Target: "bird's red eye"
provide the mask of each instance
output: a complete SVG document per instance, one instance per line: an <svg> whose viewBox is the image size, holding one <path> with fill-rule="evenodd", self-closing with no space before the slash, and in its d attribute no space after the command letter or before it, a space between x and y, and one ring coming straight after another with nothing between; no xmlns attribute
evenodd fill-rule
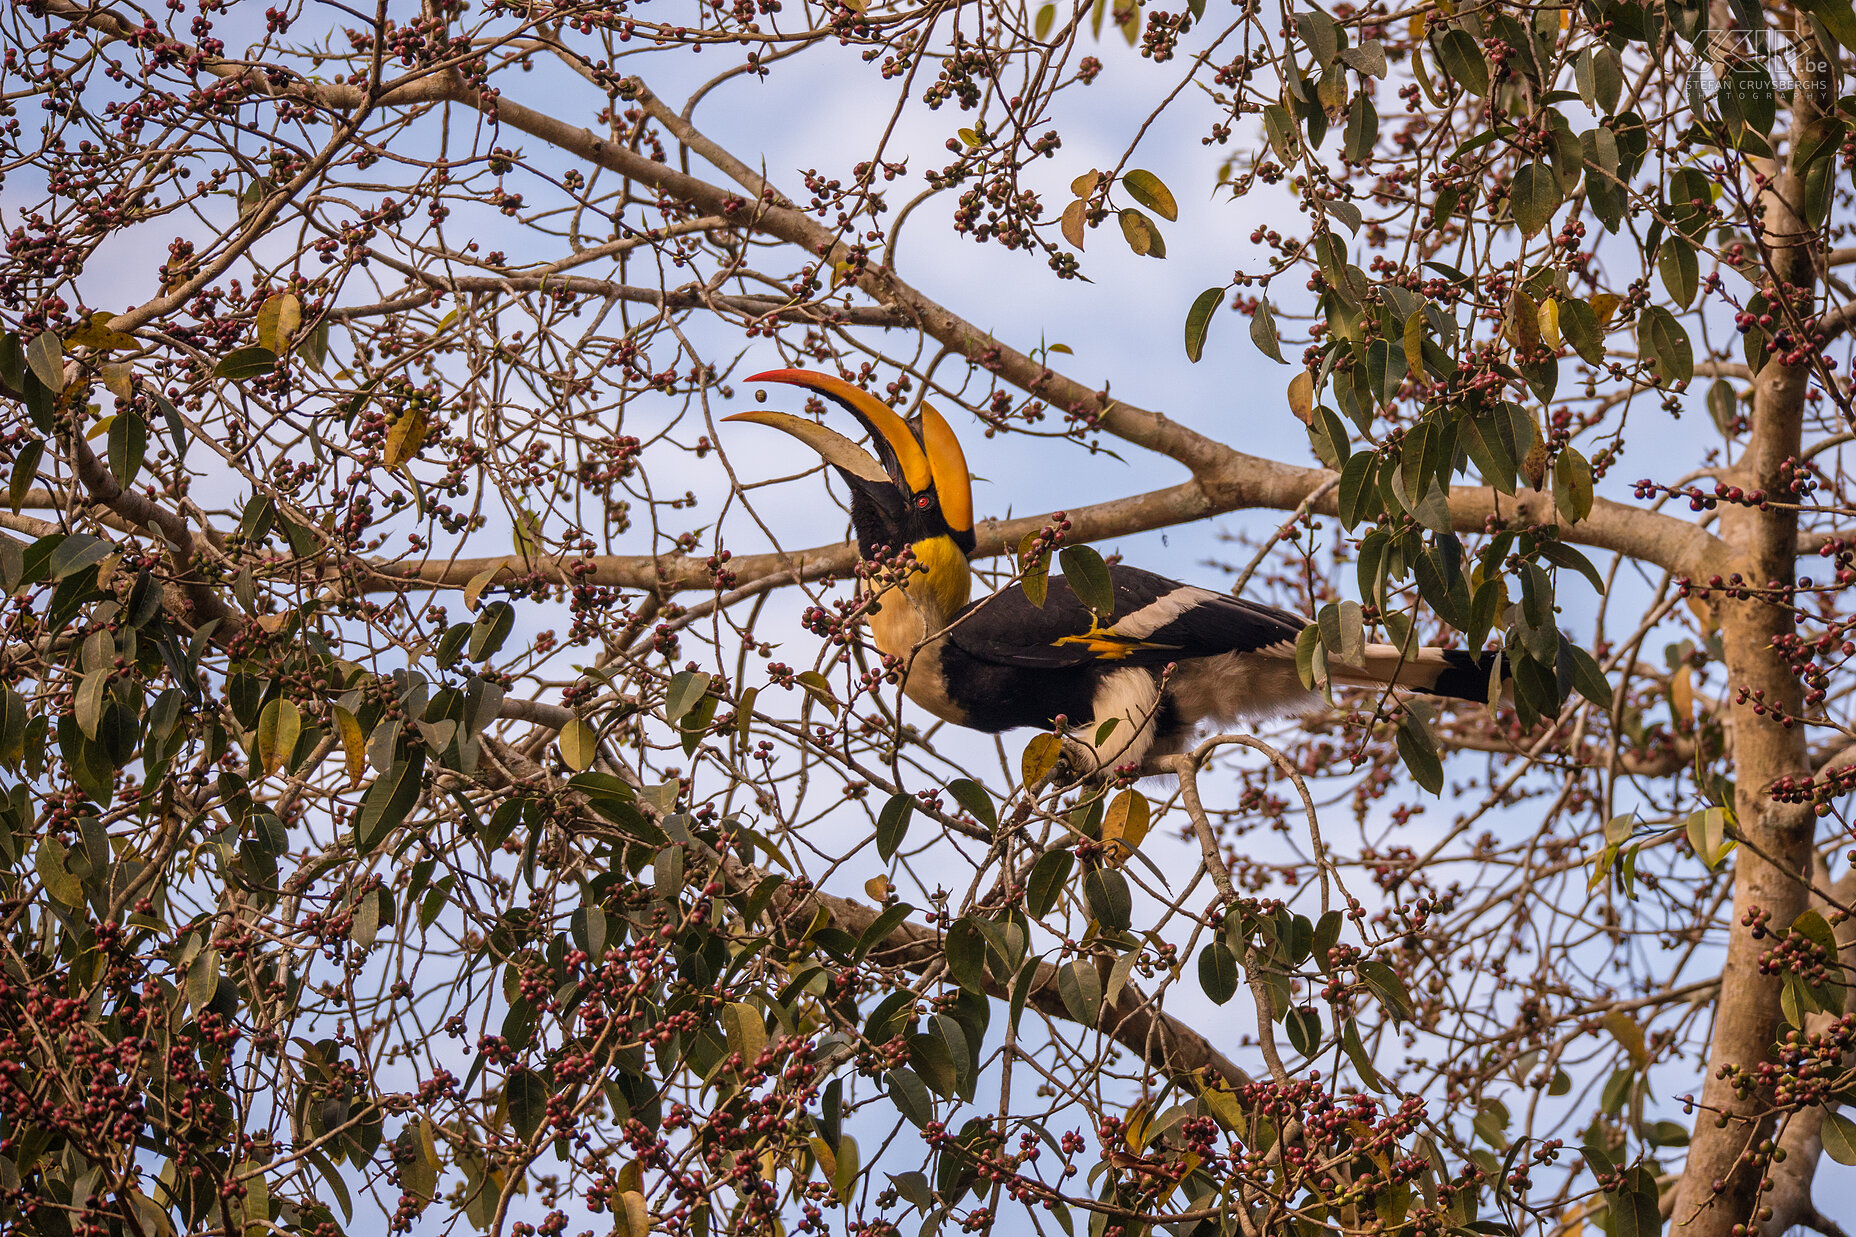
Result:
<svg viewBox="0 0 1856 1237"><path fill-rule="evenodd" d="M928 493L917 496L915 502L918 509L926 509L932 504L932 497Z"/></svg>

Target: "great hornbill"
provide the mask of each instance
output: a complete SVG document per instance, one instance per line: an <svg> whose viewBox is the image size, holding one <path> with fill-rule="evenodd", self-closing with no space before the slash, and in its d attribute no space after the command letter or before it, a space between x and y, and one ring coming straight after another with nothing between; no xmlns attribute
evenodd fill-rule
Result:
<svg viewBox="0 0 1856 1237"><path fill-rule="evenodd" d="M867 564L902 561L899 571L869 573L868 621L878 650L898 660L905 694L940 719L990 733L1023 727L1067 726L1066 757L1080 776L1141 767L1184 748L1199 726L1311 711L1320 700L1303 686L1296 664L1297 639L1309 620L1275 608L1123 565L1110 566L1114 605L1107 615L1092 611L1061 576L1051 576L1042 606L1015 585L972 602L969 556L975 548L969 471L960 444L946 420L925 402L911 422L868 393L839 378L798 368L753 374L746 382L781 382L804 387L844 407L869 430L876 460L844 436L812 420L782 412L753 411L725 418L768 425L798 437L838 470L851 490L851 517ZM1492 654L1367 644L1363 664L1328 664L1335 683L1369 686L1394 684L1420 693L1482 702L1489 698Z"/></svg>

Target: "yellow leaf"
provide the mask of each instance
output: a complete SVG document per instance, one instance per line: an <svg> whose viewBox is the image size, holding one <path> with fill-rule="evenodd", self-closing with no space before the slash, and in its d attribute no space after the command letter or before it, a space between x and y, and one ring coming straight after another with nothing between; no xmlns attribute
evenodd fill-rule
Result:
<svg viewBox="0 0 1856 1237"><path fill-rule="evenodd" d="M739 1054L750 1067L766 1045L767 1035L763 1016L754 1005L743 1002L735 1002L724 1006L721 1023L730 1051Z"/></svg>
<svg viewBox="0 0 1856 1237"><path fill-rule="evenodd" d="M119 399L126 402L133 398L132 369L128 364L112 362L101 365L98 371L104 386Z"/></svg>
<svg viewBox="0 0 1856 1237"><path fill-rule="evenodd" d="M1607 328L1617 309L1624 299L1615 293L1598 293L1591 298L1590 304L1601 330Z"/></svg>
<svg viewBox="0 0 1856 1237"><path fill-rule="evenodd" d="M1086 198L1094 192L1100 180L1100 171L1093 169L1087 173L1077 177L1072 181L1070 187L1073 195L1079 198Z"/></svg>
<svg viewBox="0 0 1856 1237"><path fill-rule="evenodd" d="M1615 1010L1604 1014L1602 1021L1604 1026L1627 1052L1636 1068L1641 1069L1647 1065L1649 1057L1643 1028L1627 1013Z"/></svg>
<svg viewBox="0 0 1856 1237"><path fill-rule="evenodd" d="M1504 334L1517 351L1530 352L1537 348L1540 342L1539 311L1533 300L1523 291L1517 289L1511 294L1504 325Z"/></svg>
<svg viewBox="0 0 1856 1237"><path fill-rule="evenodd" d="M1063 237L1072 247L1080 252L1084 246L1086 202L1079 197L1065 208L1060 221L1060 230Z"/></svg>
<svg viewBox="0 0 1856 1237"><path fill-rule="evenodd" d="M1540 304L1538 311L1538 327L1540 339L1550 348L1557 352L1563 345L1559 324L1559 303L1557 298L1550 298Z"/></svg>
<svg viewBox="0 0 1856 1237"><path fill-rule="evenodd" d="M1153 221L1140 211L1128 207L1119 212L1119 221L1125 238L1131 250L1137 255L1164 258L1166 254L1164 240Z"/></svg>
<svg viewBox="0 0 1856 1237"><path fill-rule="evenodd" d="M259 345L280 356L285 351L301 324L301 302L294 293L285 292L269 297L261 307L255 320Z"/></svg>
<svg viewBox="0 0 1856 1237"><path fill-rule="evenodd" d="M62 905L75 907L83 903L82 885L78 877L71 873L66 866L67 849L54 836L47 834L41 840L35 853L34 866L47 892Z"/></svg>
<svg viewBox="0 0 1856 1237"><path fill-rule="evenodd" d="M1545 480L1548 460L1545 442L1537 432L1521 463L1521 471L1531 487L1537 491L1541 490Z"/></svg>
<svg viewBox="0 0 1856 1237"><path fill-rule="evenodd" d="M1102 838L1105 851L1115 862L1121 861L1138 848L1148 831L1150 823L1150 808L1145 796L1132 788L1120 792L1107 808L1102 825Z"/></svg>
<svg viewBox="0 0 1856 1237"><path fill-rule="evenodd" d="M559 743L564 761L576 772L584 771L591 766L597 752L597 732L583 719L576 717L565 726L560 733Z"/></svg>
<svg viewBox="0 0 1856 1237"><path fill-rule="evenodd" d="M1305 425L1312 424L1314 406L1314 385L1313 376L1304 368L1297 372L1288 385L1287 395L1290 408L1294 415Z"/></svg>
<svg viewBox="0 0 1856 1237"><path fill-rule="evenodd" d="M815 1135L809 1139L810 1147L824 1177L828 1180L836 1176L837 1160L829 1145L822 1137Z"/></svg>
<svg viewBox="0 0 1856 1237"><path fill-rule="evenodd" d="M293 701L280 696L266 705L260 715L256 737L256 752L261 773L279 770L285 766L294 750L300 734L301 724L300 711Z"/></svg>
<svg viewBox="0 0 1856 1237"><path fill-rule="evenodd" d="M1692 727L1695 702L1692 667L1685 664L1672 676L1669 693L1672 713L1679 729L1686 731Z"/></svg>
<svg viewBox="0 0 1856 1237"><path fill-rule="evenodd" d="M397 468L414 457L422 446L429 429L429 418L423 405L416 405L406 409L388 430L382 462L389 468Z"/></svg>
<svg viewBox="0 0 1856 1237"><path fill-rule="evenodd" d="M1408 22L1408 32L1410 40L1414 43L1422 41L1425 36L1428 23L1426 13L1420 12L1413 15Z"/></svg>
<svg viewBox="0 0 1856 1237"><path fill-rule="evenodd" d="M463 594L463 600L467 610L474 612L477 608L483 591L503 568L504 564L497 562L476 573L466 585Z"/></svg>
<svg viewBox="0 0 1856 1237"><path fill-rule="evenodd" d="M1153 1115L1147 1098L1142 1098L1131 1107L1126 1118L1124 1127L1126 1146L1133 1153L1140 1154L1145 1148L1153 1132Z"/></svg>
<svg viewBox="0 0 1856 1237"><path fill-rule="evenodd" d="M1024 785L1028 787L1036 784L1053 770L1062 753L1062 740L1055 734L1046 733L1034 736L1024 750L1021 760L1021 774Z"/></svg>
<svg viewBox="0 0 1856 1237"><path fill-rule="evenodd" d="M866 881L864 887L866 894L874 901L880 904L886 902L892 890L891 883L886 875L878 875Z"/></svg>
<svg viewBox="0 0 1856 1237"><path fill-rule="evenodd" d="M358 785L366 767L366 737L356 716L344 707L332 706L332 713L343 746L345 766L351 785Z"/></svg>
<svg viewBox="0 0 1856 1237"><path fill-rule="evenodd" d="M1123 176L1123 187L1139 202L1170 222L1178 220L1178 212L1176 200L1168 187L1152 172L1142 169L1133 169Z"/></svg>
<svg viewBox="0 0 1856 1237"><path fill-rule="evenodd" d="M100 310L95 312L70 335L68 342L104 351L133 349L138 346L136 339L128 333L111 329L109 324L116 315L106 310Z"/></svg>
<svg viewBox="0 0 1856 1237"><path fill-rule="evenodd" d="M613 1207L614 1218L613 1237L650 1237L650 1217L644 1197L639 1191L627 1190L621 1195L618 1206Z"/></svg>

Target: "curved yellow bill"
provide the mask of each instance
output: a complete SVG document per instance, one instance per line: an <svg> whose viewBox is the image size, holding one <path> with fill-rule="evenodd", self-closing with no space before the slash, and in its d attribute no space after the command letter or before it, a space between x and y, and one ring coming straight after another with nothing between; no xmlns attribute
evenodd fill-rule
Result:
<svg viewBox="0 0 1856 1237"><path fill-rule="evenodd" d="M821 456L826 462L873 483L886 484L890 480L877 460L851 440L829 428L805 418L786 413L771 411L750 411L723 417L723 421L743 421L761 424L781 430L799 439Z"/></svg>
<svg viewBox="0 0 1856 1237"><path fill-rule="evenodd" d="M926 492L936 479L927 456L904 420L890 408L870 394L835 376L801 369L785 369L764 372L747 377L746 382L780 382L810 389L840 404L866 425L880 448L887 448L888 462L894 461L893 479L905 483L913 494Z"/></svg>
<svg viewBox="0 0 1856 1237"><path fill-rule="evenodd" d="M935 408L925 402L920 406L921 437L943 516L949 527L959 531L972 529L971 476L960 444L952 428Z"/></svg>

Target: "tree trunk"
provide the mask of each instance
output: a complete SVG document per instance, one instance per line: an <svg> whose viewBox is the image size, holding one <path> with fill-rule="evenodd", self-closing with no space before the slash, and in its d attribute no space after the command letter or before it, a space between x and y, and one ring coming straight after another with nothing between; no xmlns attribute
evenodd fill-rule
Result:
<svg viewBox="0 0 1856 1237"><path fill-rule="evenodd" d="M1760 960L1807 907L1814 815L1808 806L1774 803L1768 790L1777 777L1809 773L1801 684L1772 642L1795 631L1788 590L1794 584L1798 521L1781 467L1800 456L1808 369L1773 357L1756 376L1748 446L1730 482L1787 503L1786 509L1723 505L1722 527L1743 584L1760 592L1738 598L1712 594L1721 625L1729 679L1736 783L1734 806L1743 843L1736 849L1733 911L1708 1064L1685 1171L1678 1188L1672 1232L1684 1237L1734 1237L1756 1229L1765 1175L1751 1155L1774 1130L1769 1089L1736 1085L1735 1076L1764 1062L1781 1026L1781 978L1760 972ZM1770 182L1761 199L1767 270L1789 286L1790 313L1775 313L1775 329L1810 318L1815 294L1814 229L1792 209L1803 199L1800 178L1788 167ZM1818 113L1809 84L1797 89L1789 148Z"/></svg>

